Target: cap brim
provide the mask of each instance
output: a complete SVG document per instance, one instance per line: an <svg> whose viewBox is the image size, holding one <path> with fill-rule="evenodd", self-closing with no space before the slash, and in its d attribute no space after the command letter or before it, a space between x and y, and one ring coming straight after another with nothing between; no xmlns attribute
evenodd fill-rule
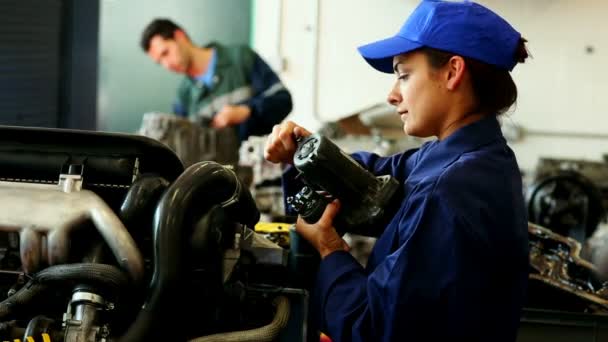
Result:
<svg viewBox="0 0 608 342"><path fill-rule="evenodd" d="M389 38L358 47L358 50L364 59L374 68L379 71L387 73L393 73L393 57L402 54L421 48L424 45L399 36L394 36Z"/></svg>

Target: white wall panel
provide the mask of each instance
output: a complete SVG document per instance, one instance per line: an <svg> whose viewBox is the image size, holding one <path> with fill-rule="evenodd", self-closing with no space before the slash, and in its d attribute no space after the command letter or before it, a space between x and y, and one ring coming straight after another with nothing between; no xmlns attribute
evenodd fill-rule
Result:
<svg viewBox="0 0 608 342"><path fill-rule="evenodd" d="M539 156L599 158L608 151L608 105L608 20L608 0L481 0L480 2L495 10L504 17L529 40L529 48L533 58L515 68L513 75L520 92L518 104L509 113L506 121L532 132L549 133L553 136L531 134L512 144L523 169L531 169ZM282 74L296 97L296 111L292 117L306 124L315 113L323 121L333 121L376 103L384 101L394 76L381 74L370 68L356 51L357 46L394 34L414 7L418 4L419 0L318 0L318 36L310 26L314 21L315 1L280 0L282 4L282 54L287 62L287 69ZM571 133L576 135L593 134L593 138L573 137Z"/></svg>

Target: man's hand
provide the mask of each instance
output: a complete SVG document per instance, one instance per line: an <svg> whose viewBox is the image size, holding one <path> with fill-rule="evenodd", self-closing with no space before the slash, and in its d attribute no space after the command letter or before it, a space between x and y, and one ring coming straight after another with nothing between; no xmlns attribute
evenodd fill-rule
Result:
<svg viewBox="0 0 608 342"><path fill-rule="evenodd" d="M339 210L340 204L338 200L335 200L327 206L322 216L319 221L313 224L309 224L300 217L299 216L296 225L296 231L312 245L319 253L322 259L323 258L335 251L348 251L351 249L346 242L342 239L333 226L333 221Z"/></svg>
<svg viewBox="0 0 608 342"><path fill-rule="evenodd" d="M279 125L275 125L267 140L264 157L267 160L274 163L278 163L293 164L293 157L297 148L296 137L306 137L312 134L309 131L291 121L286 121Z"/></svg>
<svg viewBox="0 0 608 342"><path fill-rule="evenodd" d="M225 105L212 119L211 126L215 128L224 128L228 126L236 125L241 123L248 119L251 115L251 110L249 106L243 105Z"/></svg>

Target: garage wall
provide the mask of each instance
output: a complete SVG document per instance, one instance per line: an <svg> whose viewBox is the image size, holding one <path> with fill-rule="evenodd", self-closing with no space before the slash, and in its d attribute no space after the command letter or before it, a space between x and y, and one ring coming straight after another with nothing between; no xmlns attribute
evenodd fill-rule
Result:
<svg viewBox="0 0 608 342"><path fill-rule="evenodd" d="M318 80L318 73L315 69L318 57L318 18L319 0L298 1L294 0L253 0L252 45L257 51L279 75L284 84L292 92L293 109L288 118L295 120L312 129L320 127L319 120L315 109L318 99L318 92L315 91Z"/></svg>
<svg viewBox="0 0 608 342"><path fill-rule="evenodd" d="M228 44L237 43L250 43L251 2L247 0L175 0L171 1L155 0L101 0L100 37L100 64L98 108L99 116L98 127L102 130L112 131L133 132L140 126L142 116L145 112L156 111L169 112L176 88L181 76L169 72L157 65L146 56L139 46L140 35L145 26L155 17L167 17L175 21L185 29L196 43L204 44L214 39Z"/></svg>
<svg viewBox="0 0 608 342"><path fill-rule="evenodd" d="M36 3L32 1L17 1L13 0L0 2L0 124L9 125L57 127L59 120L59 107L58 99L60 91L59 87L61 82L61 58L63 7L60 1L53 0Z"/></svg>
<svg viewBox="0 0 608 342"><path fill-rule="evenodd" d="M608 3L601 0L509 0L483 0L479 2L497 11L513 24L528 40L533 59L515 69L513 76L520 89L520 97L516 108L504 118L504 124L524 131L523 136L511 143L524 170L533 168L538 158L544 156L598 159L608 151L608 95L608 70L604 65L608 58L608 28L602 15L608 10ZM331 121L348 115L385 99L394 76L381 74L368 67L356 51L357 46L395 33L413 8L418 4L418 0L377 0L372 7L367 0L300 1L294 0L256 0L254 4L255 13L263 13L265 8L280 17L280 39L269 48L267 36L258 33L270 31L273 23L254 17L254 45L276 60L282 60L282 77L295 95L295 108L291 118L310 127L318 127L320 121Z"/></svg>
<svg viewBox="0 0 608 342"><path fill-rule="evenodd" d="M0 124L7 125L88 129L95 129L97 84L88 80L97 78L97 48L99 0L82 1L72 0L5 0L0 2Z"/></svg>

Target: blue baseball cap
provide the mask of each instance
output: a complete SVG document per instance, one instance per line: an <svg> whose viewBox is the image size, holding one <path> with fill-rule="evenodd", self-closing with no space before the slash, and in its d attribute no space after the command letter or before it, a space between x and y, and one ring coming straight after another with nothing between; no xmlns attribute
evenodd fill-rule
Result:
<svg viewBox="0 0 608 342"><path fill-rule="evenodd" d="M394 73L392 61L394 56L410 52L423 47L427 47L444 51L470 58L511 71L517 63L515 55L521 36L509 23L489 9L479 4L469 1L452 1L424 0L415 9L395 36L358 47L360 53L370 65L381 72Z"/></svg>

